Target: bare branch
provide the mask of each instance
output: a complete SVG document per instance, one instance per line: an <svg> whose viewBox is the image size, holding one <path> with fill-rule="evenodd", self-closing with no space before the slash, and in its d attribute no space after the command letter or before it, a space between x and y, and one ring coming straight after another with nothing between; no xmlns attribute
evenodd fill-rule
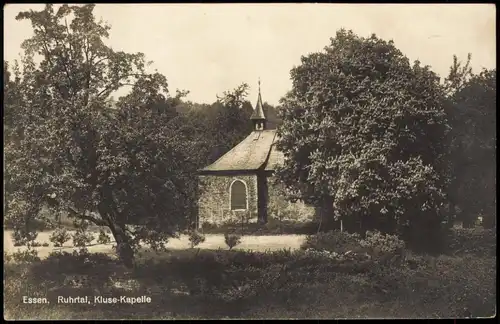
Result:
<svg viewBox="0 0 500 324"><path fill-rule="evenodd" d="M108 224L103 220L98 219L87 215L85 215L79 212L74 208L73 207L69 207L68 209L70 212L72 214L77 217L81 219L87 220L94 223L95 225L102 226L108 226Z"/></svg>
<svg viewBox="0 0 500 324"><path fill-rule="evenodd" d="M96 65L100 63L105 60L110 60L110 58L109 57L105 57L95 62L94 65Z"/></svg>

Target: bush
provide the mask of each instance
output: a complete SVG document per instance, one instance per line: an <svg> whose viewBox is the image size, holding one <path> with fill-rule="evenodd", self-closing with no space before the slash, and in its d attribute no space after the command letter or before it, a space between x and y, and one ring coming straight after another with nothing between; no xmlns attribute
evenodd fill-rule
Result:
<svg viewBox="0 0 500 324"><path fill-rule="evenodd" d="M479 256L496 256L496 231L492 229L486 229L479 227L475 228L454 228L450 230L447 236L447 254L456 255L460 255L471 254Z"/></svg>
<svg viewBox="0 0 500 324"><path fill-rule="evenodd" d="M88 232L89 224L89 223L85 221L81 221L83 222L75 223L75 226L77 229L73 235L73 242L74 246L79 247L84 247L88 245L93 241L94 237L92 233Z"/></svg>
<svg viewBox="0 0 500 324"><path fill-rule="evenodd" d="M405 243L396 235L383 234L378 231L367 231L364 239L360 241L361 246L369 249L376 252L387 253L394 253L402 251L405 247Z"/></svg>
<svg viewBox="0 0 500 324"><path fill-rule="evenodd" d="M224 236L225 242L229 249L230 250L237 245L241 243L241 236L234 234L225 233Z"/></svg>
<svg viewBox="0 0 500 324"><path fill-rule="evenodd" d="M99 233L97 240L97 243L100 244L109 244L111 242L111 238L110 237L105 230L101 229L100 228Z"/></svg>
<svg viewBox="0 0 500 324"><path fill-rule="evenodd" d="M360 242L361 238L359 234L355 233L352 234L350 233L338 231L331 231L327 232L322 232L312 235L307 236L305 242L301 245L301 249L306 250L308 249L330 251L328 252L344 253L348 251L359 251L361 247Z"/></svg>
<svg viewBox="0 0 500 324"><path fill-rule="evenodd" d="M259 233L263 233L273 235L285 234L306 235L311 235L318 232L319 224L315 222L297 222L286 220L280 221L276 219L271 218L264 226L259 229Z"/></svg>
<svg viewBox="0 0 500 324"><path fill-rule="evenodd" d="M43 245L39 242L35 241L31 242L29 242L28 245L32 247L39 247Z"/></svg>
<svg viewBox="0 0 500 324"><path fill-rule="evenodd" d="M12 234L12 239L14 243L14 246L22 246L26 245L30 242L34 241L36 238L38 234L36 232L32 231L27 231L23 229L15 229Z"/></svg>
<svg viewBox="0 0 500 324"><path fill-rule="evenodd" d="M65 243L69 241L71 237L67 230L64 228L58 228L50 235L49 240L53 243L55 247L62 247Z"/></svg>
<svg viewBox="0 0 500 324"><path fill-rule="evenodd" d="M73 234L73 238L74 246L77 247L84 247L88 245L92 242L94 238L92 234L93 233L89 233L79 230L78 230Z"/></svg>
<svg viewBox="0 0 500 324"><path fill-rule="evenodd" d="M205 236L196 231L191 231L189 234L189 239L191 246L191 248L193 248L198 245L204 242L205 242Z"/></svg>
<svg viewBox="0 0 500 324"><path fill-rule="evenodd" d="M12 258L15 262L20 263L29 263L33 262L40 261L40 258L38 256L38 252L32 249L28 249L23 251L18 250L12 254Z"/></svg>
<svg viewBox="0 0 500 324"><path fill-rule="evenodd" d="M8 252L4 251L4 263L8 263L12 261L12 255L7 253Z"/></svg>
<svg viewBox="0 0 500 324"><path fill-rule="evenodd" d="M240 224L232 224L216 225L206 222L202 223L202 231L206 234L223 234L227 232L232 233L238 233L242 235L279 235L283 234L296 235L311 235L317 233L318 231L319 224L315 222L296 222L285 220L280 222L280 221L274 218L270 218L266 224L252 223L242 225Z"/></svg>

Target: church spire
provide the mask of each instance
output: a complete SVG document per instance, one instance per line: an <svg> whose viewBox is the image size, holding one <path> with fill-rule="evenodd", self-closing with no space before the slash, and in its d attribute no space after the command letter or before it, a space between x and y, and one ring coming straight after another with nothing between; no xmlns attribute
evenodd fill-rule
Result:
<svg viewBox="0 0 500 324"><path fill-rule="evenodd" d="M263 107L261 95L260 86L261 82L259 77L258 84L258 97L256 105L253 113L250 119L251 119L254 124L254 130L265 130L266 124L266 119Z"/></svg>

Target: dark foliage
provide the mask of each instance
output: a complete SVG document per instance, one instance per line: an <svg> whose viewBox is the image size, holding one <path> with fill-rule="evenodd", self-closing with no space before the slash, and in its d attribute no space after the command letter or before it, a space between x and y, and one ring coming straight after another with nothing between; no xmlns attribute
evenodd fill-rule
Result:
<svg viewBox="0 0 500 324"><path fill-rule="evenodd" d="M232 233L236 233L242 235L278 235L285 234L308 235L313 234L318 232L319 224L315 222L309 222L299 223L291 221L270 221L265 224L259 224L257 223L240 225L242 224L227 224L218 226L208 223L202 224L202 232L208 234L223 234L227 232Z"/></svg>
<svg viewBox="0 0 500 324"><path fill-rule="evenodd" d="M307 236L305 241L302 245L301 248L305 250L310 249L321 250L340 253L344 253L348 251L359 251L361 248L361 236L357 233L352 234L345 232L335 231L331 231Z"/></svg>
<svg viewBox="0 0 500 324"><path fill-rule="evenodd" d="M473 227L477 218L481 216L485 227L492 228L496 226L496 123L496 69L484 70L475 75L470 67L471 54L464 65L454 55L454 61L449 74L445 81L449 95L449 104L447 112L452 129L450 136L451 166L451 183L449 193L449 197L459 220L467 227Z"/></svg>
<svg viewBox="0 0 500 324"><path fill-rule="evenodd" d="M290 199L300 198L321 207L324 225L331 228L334 218L357 224L360 232L377 229L385 233L400 234L405 226L412 236L425 236L428 241L437 240L440 225L447 215L446 207L447 161L446 135L449 129L445 112L445 93L439 83L439 77L426 66L417 61L412 64L391 41L387 42L373 35L366 38L357 36L352 31L340 30L323 51L302 57L300 65L292 69L293 88L281 101L280 116L283 121L279 129L280 139L278 145L285 155L285 165L276 173L285 186Z"/></svg>

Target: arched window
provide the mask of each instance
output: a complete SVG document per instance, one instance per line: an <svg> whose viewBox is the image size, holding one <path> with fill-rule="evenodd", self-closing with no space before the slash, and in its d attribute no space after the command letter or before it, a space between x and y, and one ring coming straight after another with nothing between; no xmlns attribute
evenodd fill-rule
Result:
<svg viewBox="0 0 500 324"><path fill-rule="evenodd" d="M231 210L246 210L247 208L247 189L246 185L243 181L239 180L234 180L230 187L230 200Z"/></svg>

